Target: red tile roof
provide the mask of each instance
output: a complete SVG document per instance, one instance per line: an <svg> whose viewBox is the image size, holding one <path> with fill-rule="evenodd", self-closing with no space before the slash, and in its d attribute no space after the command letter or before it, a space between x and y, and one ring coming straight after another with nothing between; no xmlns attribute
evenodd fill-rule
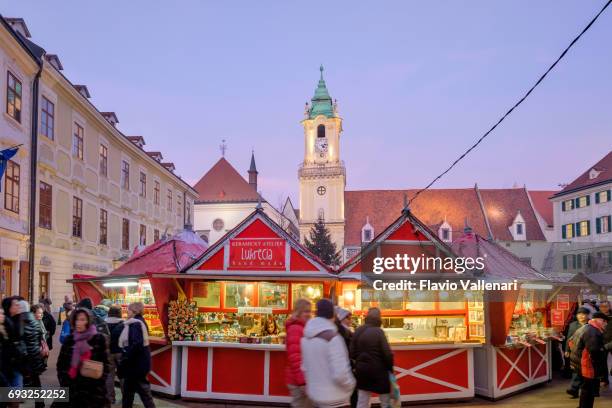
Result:
<svg viewBox="0 0 612 408"><path fill-rule="evenodd" d="M553 205L550 199L557 191L528 191L530 197L532 202L533 206L537 212L545 221L547 226L551 227L554 225L553 210Z"/></svg>
<svg viewBox="0 0 612 408"><path fill-rule="evenodd" d="M257 192L235 169L225 158L221 158L194 186L199 195L199 200L196 202L255 202L259 200L259 196Z"/></svg>
<svg viewBox="0 0 612 408"><path fill-rule="evenodd" d="M509 241L513 239L509 228L512 224L519 211L525 220L526 234L527 240L545 240L545 237L539 225L537 218L529 200L527 190L523 188L513 188L509 189L479 189L486 214L494 239Z"/></svg>
<svg viewBox="0 0 612 408"><path fill-rule="evenodd" d="M502 240L513 240L508 228L519 210L526 221L527 240L546 240L527 196L526 190L522 188L510 189L484 190L473 188L463 189L433 189L425 191L410 206L411 212L425 224L431 227L438 225L445 220L450 224L455 237L462 233L466 220L476 234ZM367 190L363 191L345 191L345 245L352 246L361 245L361 231L367 216L377 235L398 217L404 205L404 196L412 197L417 190ZM477 194L481 194L482 202Z"/></svg>
<svg viewBox="0 0 612 408"><path fill-rule="evenodd" d="M559 196L583 189L596 185L612 181L612 150L608 154L593 166L589 167L586 171L554 196ZM592 179L589 176L592 169L602 172L598 176Z"/></svg>

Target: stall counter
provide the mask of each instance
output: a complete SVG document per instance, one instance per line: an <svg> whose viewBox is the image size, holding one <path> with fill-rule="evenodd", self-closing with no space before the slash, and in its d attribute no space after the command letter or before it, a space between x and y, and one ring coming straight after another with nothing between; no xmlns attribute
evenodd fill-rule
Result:
<svg viewBox="0 0 612 408"><path fill-rule="evenodd" d="M249 401L258 402L286 403L290 401L289 392L285 384L285 344L257 344L218 342L174 341L171 346L180 348L182 357L181 384L181 397L188 399ZM402 402L429 400L433 401L471 399L474 395L474 349L483 346L479 343L441 343L437 344L391 344L395 361L395 372L402 395Z"/></svg>

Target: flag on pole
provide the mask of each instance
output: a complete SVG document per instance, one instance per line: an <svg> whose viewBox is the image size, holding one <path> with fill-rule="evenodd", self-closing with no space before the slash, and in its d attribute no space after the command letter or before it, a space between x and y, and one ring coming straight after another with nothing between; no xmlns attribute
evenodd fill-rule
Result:
<svg viewBox="0 0 612 408"><path fill-rule="evenodd" d="M0 180L1 180L4 174L5 170L7 166L7 162L16 154L18 150L20 145L16 146L6 149L0 151ZM0 192L2 188L2 183L0 183Z"/></svg>

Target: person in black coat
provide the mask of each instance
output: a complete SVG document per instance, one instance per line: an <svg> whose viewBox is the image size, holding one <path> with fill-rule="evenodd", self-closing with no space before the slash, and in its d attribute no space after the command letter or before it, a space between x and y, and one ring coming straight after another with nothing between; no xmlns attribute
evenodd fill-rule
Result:
<svg viewBox="0 0 612 408"><path fill-rule="evenodd" d="M117 373L117 369L121 360L122 355L122 351L118 344L119 338L123 328L122 310L120 306L113 305L109 308L108 315L105 320L106 323L110 332L109 351L110 351L109 358L109 374L107 380L107 389L109 396L109 398L114 405L116 397L115 388L115 377Z"/></svg>
<svg viewBox="0 0 612 408"><path fill-rule="evenodd" d="M55 406L80 408L85 407L107 407L111 405L107 397L106 380L108 373L108 350L106 337L96 331L91 312L86 309L78 308L70 316L71 332L62 345L57 362L57 375L60 386L69 388L70 401L53 405ZM98 379L82 376L80 371L82 363L87 360L103 362L103 375Z"/></svg>
<svg viewBox="0 0 612 408"><path fill-rule="evenodd" d="M604 343L608 343L612 342L612 312L610 309L610 301L602 301L600 304L600 310L603 314L607 316L608 323L605 331L603 334ZM607 375L602 382L605 386L609 386L609 378ZM610 375L612 375L612 367L607 367L607 369L610 368ZM607 357L605 360L607 366Z"/></svg>
<svg viewBox="0 0 612 408"><path fill-rule="evenodd" d="M139 301L128 306L128 318L125 322L118 341L119 346L122 350L122 358L119 367L118 374L122 381L122 408L131 408L133 405L133 400L136 393L139 395L145 408L155 408L150 386L146 378L147 375L151 369L151 356L148 337L148 328L142 315L144 311L144 305Z"/></svg>
<svg viewBox="0 0 612 408"><path fill-rule="evenodd" d="M56 331L57 323L51 312L51 305L52 303L50 299L45 297L41 303L43 306L43 316L42 320L46 330L47 334L46 340L49 350L53 350L53 337Z"/></svg>
<svg viewBox="0 0 612 408"><path fill-rule="evenodd" d="M382 408L390 407L390 391L391 385L389 377L393 370L393 355L386 337L381 327L382 323L380 309L376 308L370 308L365 319L365 324L356 330L351 341L350 357L354 362L354 369L358 390L358 407L369 406L370 397L372 392L379 394Z"/></svg>
<svg viewBox="0 0 612 408"><path fill-rule="evenodd" d="M566 339L565 355L568 367L571 367L570 360L571 349L577 345L571 343L574 341L573 337L576 331L588 323L590 312L589 308L579 307L576 312L576 320L570 323ZM583 382L583 378L580 374L579 370L572 369L572 377L569 388L565 392L574 398L578 398L580 388Z"/></svg>
<svg viewBox="0 0 612 408"><path fill-rule="evenodd" d="M44 360L41 354L41 343L43 340L43 333L38 322L34 318L29 305L25 300L14 300L10 308L11 320L14 326L13 330L16 337L16 369L24 376L24 385L34 386L38 386L39 378L40 374L45 371L46 367Z"/></svg>

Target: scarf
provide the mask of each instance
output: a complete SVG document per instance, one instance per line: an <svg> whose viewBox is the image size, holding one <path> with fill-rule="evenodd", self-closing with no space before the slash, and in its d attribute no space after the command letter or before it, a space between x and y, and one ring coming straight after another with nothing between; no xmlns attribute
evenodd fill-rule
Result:
<svg viewBox="0 0 612 408"><path fill-rule="evenodd" d="M598 321L594 319L592 319L587 323L590 325L594 327L600 331L602 334L604 331L603 323Z"/></svg>
<svg viewBox="0 0 612 408"><path fill-rule="evenodd" d="M142 332L143 342L143 346L149 346L148 332L146 324L142 320L135 318L130 318L124 322L124 326L119 338L118 343L119 348L126 348L129 344L129 329L130 325L135 324L140 324Z"/></svg>
<svg viewBox="0 0 612 408"><path fill-rule="evenodd" d="M87 343L93 336L97 334L97 330L95 325L91 324L87 330L83 332L74 331L73 336L75 342L72 353L71 360L71 368L74 372L78 368L82 356L87 353L91 351L91 346Z"/></svg>

